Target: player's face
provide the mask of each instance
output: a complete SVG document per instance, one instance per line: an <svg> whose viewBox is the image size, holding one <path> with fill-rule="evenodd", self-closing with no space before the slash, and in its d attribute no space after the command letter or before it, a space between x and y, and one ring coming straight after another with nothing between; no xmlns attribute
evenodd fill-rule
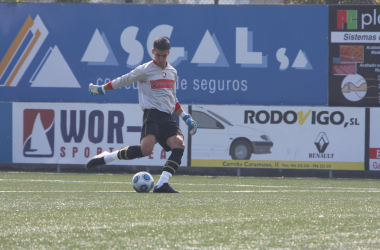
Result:
<svg viewBox="0 0 380 250"><path fill-rule="evenodd" d="M167 58L170 52L169 50L164 50L152 49L152 53L154 56L154 58L158 66L162 67L160 68L165 68L166 66L166 64Z"/></svg>

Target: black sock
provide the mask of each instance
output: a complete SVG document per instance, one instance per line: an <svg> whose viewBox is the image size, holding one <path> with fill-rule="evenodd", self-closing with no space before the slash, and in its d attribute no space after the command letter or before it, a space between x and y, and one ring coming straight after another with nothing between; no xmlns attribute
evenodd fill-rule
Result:
<svg viewBox="0 0 380 250"><path fill-rule="evenodd" d="M166 162L164 166L163 171L166 171L172 173L170 174L174 174L180 165L181 163L181 159L183 155L185 149L175 148L173 150L172 148L172 153Z"/></svg>
<svg viewBox="0 0 380 250"><path fill-rule="evenodd" d="M123 148L119 150L118 155L118 159L129 160L136 159L134 158L144 157L142 154L140 146L129 146L124 148Z"/></svg>

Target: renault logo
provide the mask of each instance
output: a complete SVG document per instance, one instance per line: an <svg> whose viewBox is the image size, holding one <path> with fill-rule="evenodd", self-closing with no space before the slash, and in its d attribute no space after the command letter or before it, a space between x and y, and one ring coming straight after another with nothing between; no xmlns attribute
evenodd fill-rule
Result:
<svg viewBox="0 0 380 250"><path fill-rule="evenodd" d="M326 132L320 132L315 141L316 142L314 142L319 152L320 153L324 153L329 143L329 141L325 133Z"/></svg>

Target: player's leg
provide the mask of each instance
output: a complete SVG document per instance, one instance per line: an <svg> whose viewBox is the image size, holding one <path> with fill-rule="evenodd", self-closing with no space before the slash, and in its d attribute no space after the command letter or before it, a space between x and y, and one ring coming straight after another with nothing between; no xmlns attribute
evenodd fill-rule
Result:
<svg viewBox="0 0 380 250"><path fill-rule="evenodd" d="M163 171L159 180L153 191L159 193L179 193L168 185L169 180L179 167L180 166L185 147L184 139L182 133L177 124L170 115L168 121L159 127L162 131L161 137L158 138L159 144L163 147L165 151L172 151L171 155L167 160L163 168Z"/></svg>
<svg viewBox="0 0 380 250"><path fill-rule="evenodd" d="M156 138L154 135L150 134L143 138L140 145L128 146L119 150L110 153L106 151L90 159L86 165L86 169L94 168L94 167L106 164L112 162L116 160L130 160L143 157L150 155L153 150Z"/></svg>
<svg viewBox="0 0 380 250"><path fill-rule="evenodd" d="M130 160L143 157L149 155L153 150L158 132L158 126L155 121L150 121L149 112L145 111L143 120L144 121L141 133L141 140L140 145L128 146L119 150L110 153L106 151L90 159L87 163L85 167L88 169L92 168L109 163L115 160Z"/></svg>
<svg viewBox="0 0 380 250"><path fill-rule="evenodd" d="M152 153L156 140L158 136L158 130L159 130L157 122L151 114L151 110L145 110L143 118L143 127L142 125L140 144L139 146L131 146L121 149L118 155L118 159L131 160L136 158L148 156Z"/></svg>
<svg viewBox="0 0 380 250"><path fill-rule="evenodd" d="M169 180L179 167L180 166L185 147L184 141L182 135L174 135L167 139L167 140L166 144L170 147L172 152L170 156L167 160L163 168L163 171L158 182L157 183L154 192L166 192L171 193L178 192L171 188L169 184L168 185Z"/></svg>
<svg viewBox="0 0 380 250"><path fill-rule="evenodd" d="M147 156L151 154L153 150L155 143L156 139L155 135L151 134L149 134L142 138L140 145L136 146L129 146L122 149L118 151L117 155L118 159L126 160L130 160Z"/></svg>

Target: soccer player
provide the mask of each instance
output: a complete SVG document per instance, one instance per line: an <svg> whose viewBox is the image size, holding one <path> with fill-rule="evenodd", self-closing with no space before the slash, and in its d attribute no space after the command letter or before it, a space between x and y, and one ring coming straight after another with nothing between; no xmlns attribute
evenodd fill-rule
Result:
<svg viewBox="0 0 380 250"><path fill-rule="evenodd" d="M140 157L144 157L151 154L156 141L167 151L172 152L165 164L159 180L153 190L153 192L160 193L179 193L168 184L169 180L181 164L181 160L185 147L183 135L177 124L171 115L174 112L184 120L188 127L192 136L197 132L197 125L190 115L185 112L176 98L176 87L177 73L176 69L167 62L167 58L170 53L170 43L168 39L164 37L159 37L154 42L152 52L154 59L137 67L128 73L111 81L106 84L101 86L90 84L88 89L92 95L104 95L106 91L130 85L134 82L138 82L138 87L139 103L143 111L143 122L140 145L129 146L113 152L109 152L105 151L89 160L86 165L86 170L94 167L109 163L115 160L131 160Z"/></svg>

